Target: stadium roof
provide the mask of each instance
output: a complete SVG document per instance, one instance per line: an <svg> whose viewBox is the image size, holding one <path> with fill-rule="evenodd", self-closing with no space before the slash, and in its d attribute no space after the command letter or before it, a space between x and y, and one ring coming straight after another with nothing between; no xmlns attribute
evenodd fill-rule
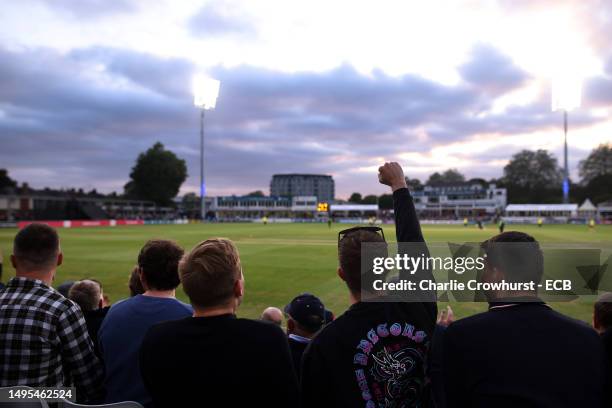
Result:
<svg viewBox="0 0 612 408"><path fill-rule="evenodd" d="M331 204L330 208L332 212L333 211L378 211L378 204Z"/></svg>
<svg viewBox="0 0 612 408"><path fill-rule="evenodd" d="M282 177L317 177L332 178L332 176L331 175L321 174L314 174L294 173L288 173L286 174L275 174L274 173L273 178Z"/></svg>
<svg viewBox="0 0 612 408"><path fill-rule="evenodd" d="M542 211L577 211L578 205L576 204L510 204L506 207L506 211L513 211L517 212L521 211L525 212L529 211L533 212Z"/></svg>
<svg viewBox="0 0 612 408"><path fill-rule="evenodd" d="M579 211L596 211L597 209L597 207L587 198L579 208Z"/></svg>
<svg viewBox="0 0 612 408"><path fill-rule="evenodd" d="M607 200L609 201L602 202L598 204L598 209L601 211L612 211L612 200Z"/></svg>

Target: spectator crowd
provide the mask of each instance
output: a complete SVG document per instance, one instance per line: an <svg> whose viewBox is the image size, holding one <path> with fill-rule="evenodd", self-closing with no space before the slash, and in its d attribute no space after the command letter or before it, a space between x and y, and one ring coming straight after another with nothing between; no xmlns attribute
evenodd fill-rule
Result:
<svg viewBox="0 0 612 408"><path fill-rule="evenodd" d="M128 281L130 297L111 306L98 279L85 279L51 288L63 259L58 233L48 225L34 223L17 232L10 261L17 273L0 288L0 387L18 386L48 387L75 386L78 401L89 404L135 401L146 407L247 407L465 407L610 407L612 355L612 294L602 295L594 305L592 327L553 310L533 292L490 292L488 311L455 321L450 307L439 314L435 300L412 302L382 302L361 299L369 289L361 280L362 243L386 243L382 229L373 226L349 228L338 235L338 276L346 285L352 306L336 318L315 294L300 293L283 308L268 307L258 321L236 317L247 291L238 248L228 239L210 237L187 252L172 240L150 240L142 247ZM379 168L379 181L392 189L397 242L425 243L403 172L398 163L387 163ZM520 264L522 274L537 282L543 277L542 254L534 238L522 232L510 231L499 234L482 244L486 251L492 251L496 243L515 242L532 244L533 252ZM512 267L501 257L489 256L484 273L488 281L501 281ZM189 305L176 299L176 289L180 284L189 299Z"/></svg>

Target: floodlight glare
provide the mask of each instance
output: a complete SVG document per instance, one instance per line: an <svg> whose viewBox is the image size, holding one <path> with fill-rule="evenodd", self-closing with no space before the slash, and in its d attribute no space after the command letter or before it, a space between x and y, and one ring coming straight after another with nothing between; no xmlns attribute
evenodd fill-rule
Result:
<svg viewBox="0 0 612 408"><path fill-rule="evenodd" d="M552 111L558 111L560 110L568 112L581 106L581 80L580 76L574 73L567 72L554 76L552 82L552 95L551 104Z"/></svg>
<svg viewBox="0 0 612 408"><path fill-rule="evenodd" d="M220 81L213 79L201 74L194 76L193 83L194 105L203 109L214 109L219 91L220 85Z"/></svg>

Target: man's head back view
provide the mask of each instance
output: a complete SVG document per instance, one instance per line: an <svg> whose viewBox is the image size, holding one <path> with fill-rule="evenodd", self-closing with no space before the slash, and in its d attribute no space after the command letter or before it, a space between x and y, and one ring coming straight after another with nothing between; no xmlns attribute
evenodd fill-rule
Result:
<svg viewBox="0 0 612 408"><path fill-rule="evenodd" d="M83 312L87 312L99 309L102 304L102 292L100 284L92 280L86 279L74 283L70 289L68 294L68 298L78 304Z"/></svg>
<svg viewBox="0 0 612 408"><path fill-rule="evenodd" d="M204 241L195 246L182 260L180 266L180 275L184 291L190 299L196 315L202 316L226 313L234 313L239 305L244 294L244 282L238 250L230 240L222 238L216 238Z"/></svg>
<svg viewBox="0 0 612 408"><path fill-rule="evenodd" d="M502 281L523 283L534 282L534 291L527 290L515 292L502 291L486 293L489 299L522 296L533 297L537 295L537 284L542 280L544 264L543 255L538 242L528 234L516 231L508 231L495 236L484 242L481 246L486 255L485 267L483 278L486 282L498 282Z"/></svg>
<svg viewBox="0 0 612 408"><path fill-rule="evenodd" d="M253 406L286 407L297 405L297 385L286 337L280 328L272 324L254 320L239 318L234 314L244 294L244 283L238 250L229 239L213 238L199 243L182 258L179 270L182 284L194 310L193 317L160 323L148 331L140 346L140 371L145 384L152 396L154 406L190 406L197 400L203 406ZM178 394L174 391L180 388L185 391Z"/></svg>
<svg viewBox="0 0 612 408"><path fill-rule="evenodd" d="M175 242L167 240L150 240L144 245L139 254L138 259L138 265L140 272L140 280L146 292L155 292L174 291L180 283L178 272L178 266L184 252Z"/></svg>
<svg viewBox="0 0 612 408"><path fill-rule="evenodd" d="M278 326L282 326L283 315L282 311L276 307L268 307L262 312L261 319L262 321L269 322Z"/></svg>
<svg viewBox="0 0 612 408"><path fill-rule="evenodd" d="M47 284L50 285L54 277L56 269L63 262L63 256L60 249L59 237L56 231L47 224L33 223L20 230L15 237L11 259L12 264L16 271L17 277L26 277L41 280Z"/></svg>
<svg viewBox="0 0 612 408"><path fill-rule="evenodd" d="M143 384L138 361L138 356L142 340L149 329L160 322L190 317L193 313L193 308L175 299L175 289L179 285L178 266L184 253L183 249L174 242L169 240L154 239L145 243L138 255L138 275L144 289L143 293L117 303L112 306L104 318L98 333L100 349L106 367L105 374L106 395L105 402L109 403L127 400L136 401L147 407L151 404L151 397Z"/></svg>
<svg viewBox="0 0 612 408"><path fill-rule="evenodd" d="M130 294L130 298L140 294L144 293L144 289L141 282L139 268L137 264L133 269L130 275L128 283L128 287Z"/></svg>
<svg viewBox="0 0 612 408"><path fill-rule="evenodd" d="M339 236L338 247L338 256L339 260L338 275L347 285L353 299L358 302L361 298L362 288L369 287L368 282L362 282L362 272L361 268L362 262L362 243L386 243L381 229L372 227L356 227L341 232ZM378 254L386 257L386 246L384 246L383 254ZM375 277L370 272L363 277ZM378 233L379 229L382 233Z"/></svg>
<svg viewBox="0 0 612 408"><path fill-rule="evenodd" d="M325 308L320 299L313 295L308 293L304 293L294 298L285 308L285 312L288 316L287 323L287 330L289 334L295 334L307 338L311 338L322 328L325 323Z"/></svg>

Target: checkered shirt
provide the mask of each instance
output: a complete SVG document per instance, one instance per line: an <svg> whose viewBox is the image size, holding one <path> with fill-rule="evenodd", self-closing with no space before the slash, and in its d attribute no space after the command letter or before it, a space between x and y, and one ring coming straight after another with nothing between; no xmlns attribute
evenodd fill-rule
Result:
<svg viewBox="0 0 612 408"><path fill-rule="evenodd" d="M12 386L19 385L52 387L73 385L79 401L94 401L103 397L103 366L94 353L92 344L82 312L78 306L40 280L17 277L10 280L5 288L0 291L0 386Z"/></svg>

